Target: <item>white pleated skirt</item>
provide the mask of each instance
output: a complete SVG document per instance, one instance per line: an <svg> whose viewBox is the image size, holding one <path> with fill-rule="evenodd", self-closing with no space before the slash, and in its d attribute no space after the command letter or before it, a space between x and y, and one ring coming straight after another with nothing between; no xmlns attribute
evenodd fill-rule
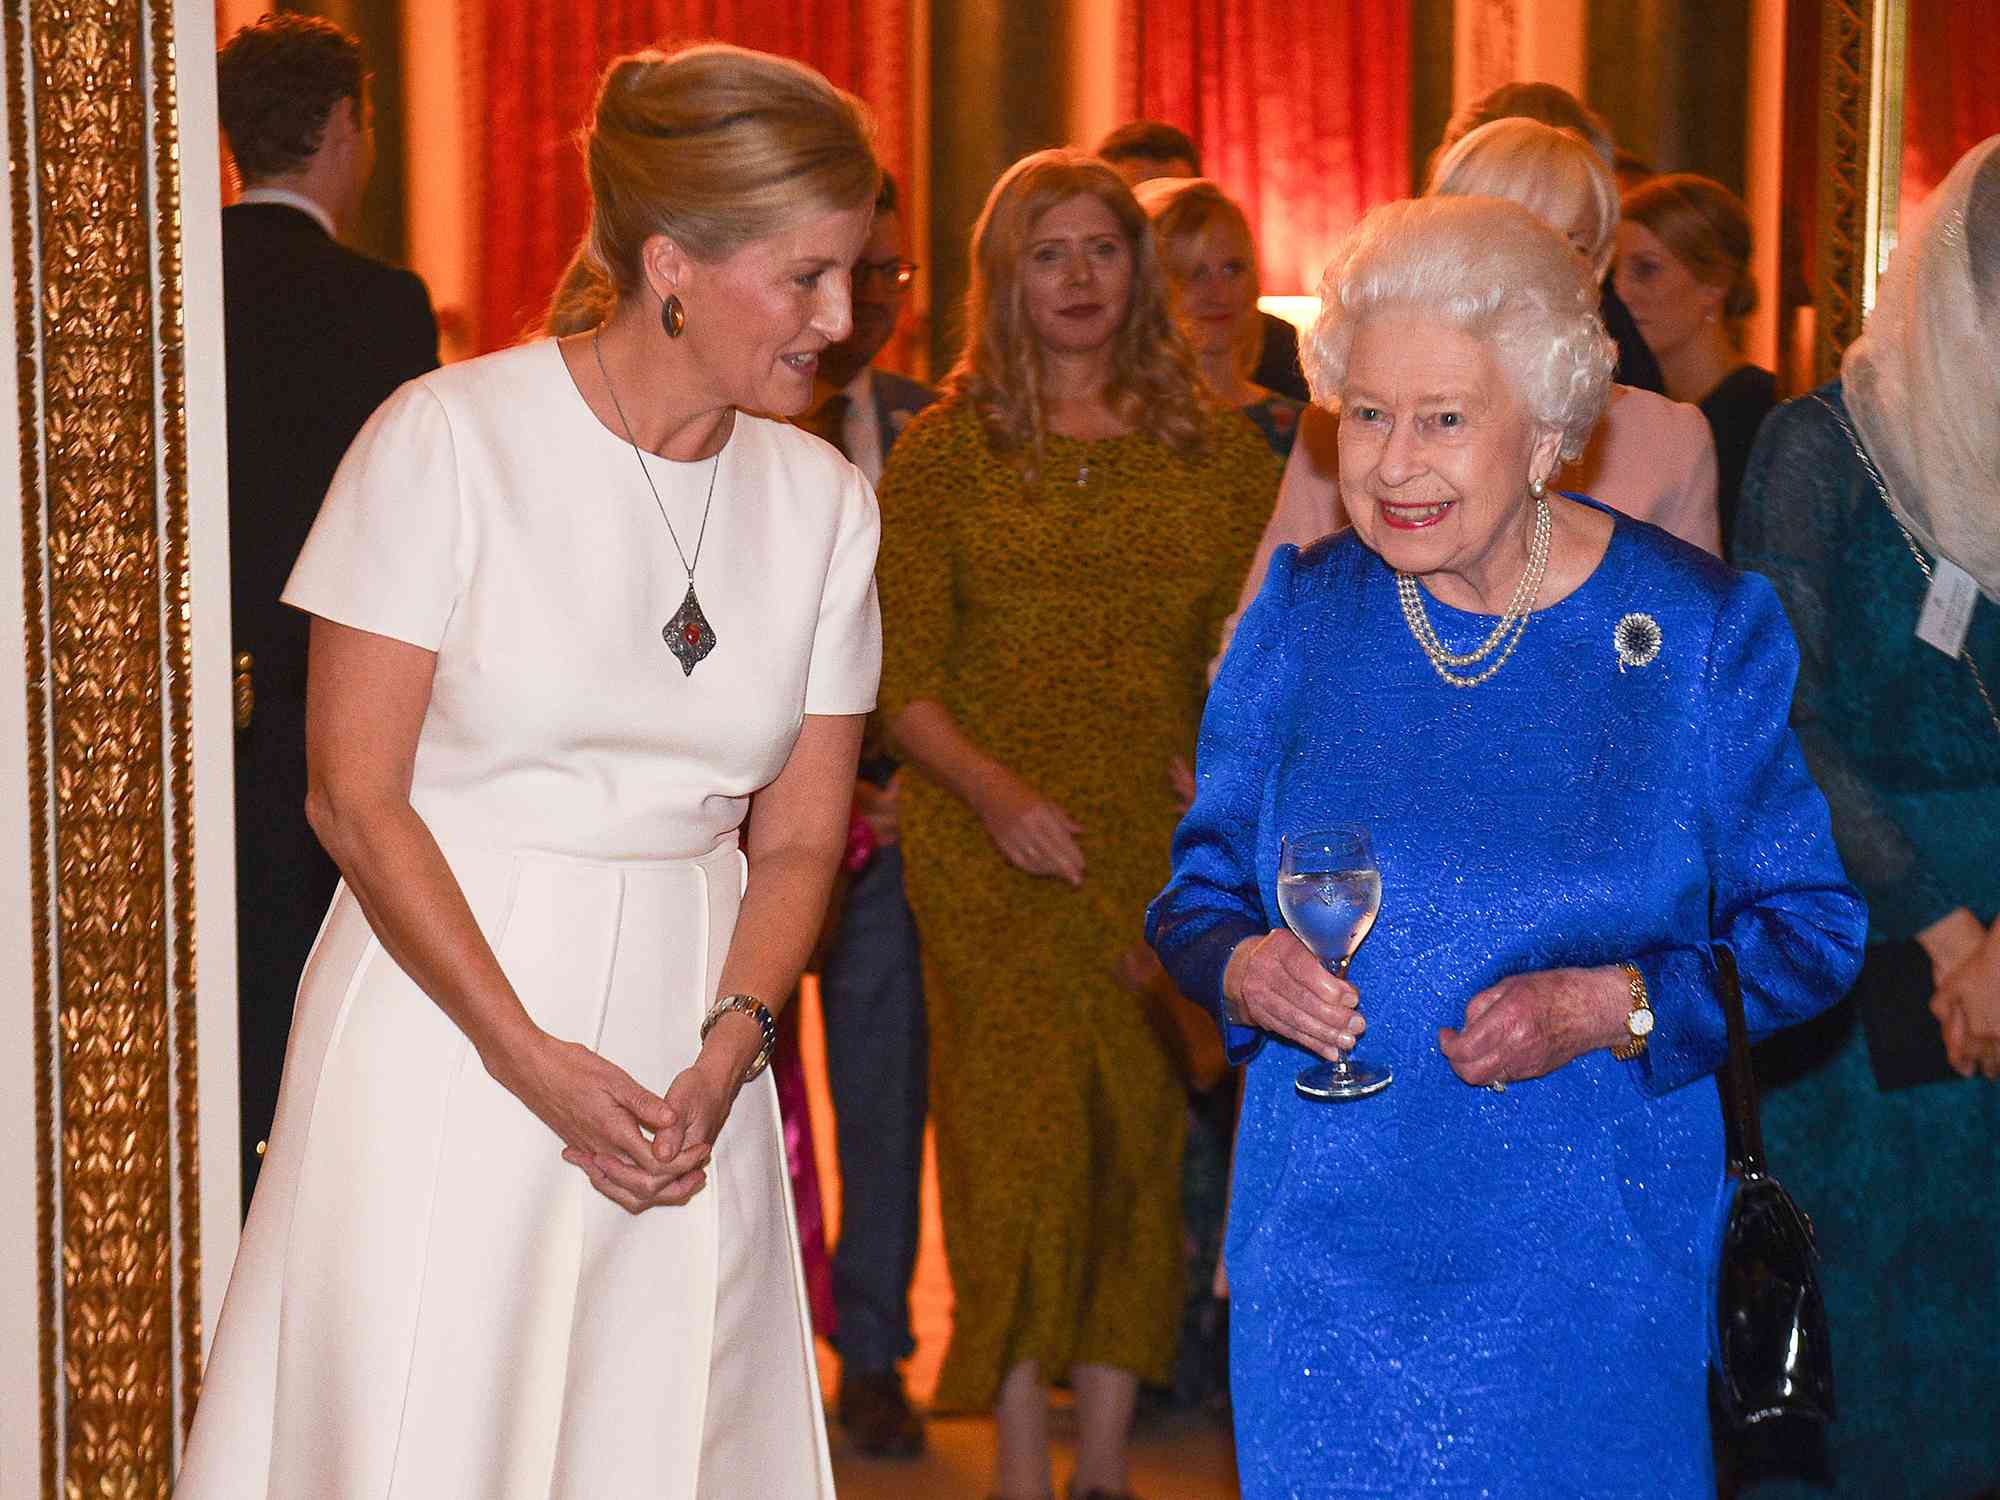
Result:
<svg viewBox="0 0 2000 1500"><path fill-rule="evenodd" d="M177 1493L184 1500L720 1500L724 1497L818 1500L834 1492L775 1094L768 1073L744 1088L717 1143L707 1183L689 1204L627 1215L560 1159L561 1141L487 1074L463 1033L397 968L343 885L303 977L273 1134L223 1309ZM536 1022L556 1036L589 1044L658 1093L693 1059L739 909L744 863L733 846L694 861L595 862L450 844L445 852L504 969Z"/></svg>

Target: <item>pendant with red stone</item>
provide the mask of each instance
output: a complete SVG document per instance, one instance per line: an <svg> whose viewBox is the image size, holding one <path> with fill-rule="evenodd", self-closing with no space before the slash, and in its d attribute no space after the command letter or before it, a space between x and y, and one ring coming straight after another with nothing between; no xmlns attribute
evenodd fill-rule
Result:
<svg viewBox="0 0 2000 1500"><path fill-rule="evenodd" d="M709 655L716 645L716 636L703 612L690 579L687 592L679 608L663 628L662 635L667 646L683 667L684 675L691 675L694 667Z"/></svg>

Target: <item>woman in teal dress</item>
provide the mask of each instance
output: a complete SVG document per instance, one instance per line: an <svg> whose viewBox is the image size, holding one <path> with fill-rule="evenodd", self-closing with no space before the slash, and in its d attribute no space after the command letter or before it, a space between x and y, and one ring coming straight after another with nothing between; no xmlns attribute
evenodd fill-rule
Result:
<svg viewBox="0 0 2000 1500"><path fill-rule="evenodd" d="M1842 379L1780 409L1765 423L1745 484L1738 557L1775 583L1799 639L1802 662L1793 715L1811 770L1828 797L1845 865L1872 908L1868 960L1850 1003L1759 1062L1772 1076L1763 1111L1769 1157L1817 1226L1841 1410L1821 1450L1751 1453L1749 1466L1786 1474L1756 1496L1887 1496L1959 1500L2000 1483L2000 1094L1989 1083L2000 1069L2000 686L2000 262L2000 136L1972 151L1938 190L1891 265L1866 333L1847 354ZM1957 579L1971 610L1963 633L1918 632L1927 594L1948 595Z"/></svg>

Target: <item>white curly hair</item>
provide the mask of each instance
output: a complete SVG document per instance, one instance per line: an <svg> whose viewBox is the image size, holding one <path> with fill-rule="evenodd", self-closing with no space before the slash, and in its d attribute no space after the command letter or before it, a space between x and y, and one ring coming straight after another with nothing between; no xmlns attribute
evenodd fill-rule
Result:
<svg viewBox="0 0 2000 1500"><path fill-rule="evenodd" d="M1563 238L1529 210L1502 199L1470 196L1400 200L1371 210L1340 243L1320 280L1321 311L1301 343L1301 357L1315 404L1337 409L1357 327L1385 311L1431 319L1491 345L1514 389L1541 430L1558 433L1564 463L1581 455L1608 399L1616 351L1598 316L1599 289L1584 262Z"/></svg>

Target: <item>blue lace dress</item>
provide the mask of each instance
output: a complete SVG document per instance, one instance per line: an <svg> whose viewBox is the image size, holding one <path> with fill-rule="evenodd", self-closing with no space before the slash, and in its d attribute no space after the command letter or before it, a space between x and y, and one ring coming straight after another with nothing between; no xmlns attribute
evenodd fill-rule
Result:
<svg viewBox="0 0 2000 1500"><path fill-rule="evenodd" d="M1797 656L1773 591L1646 524L1619 517L1606 556L1583 586L1534 618L1500 674L1472 691L1443 684L1403 624L1391 571L1350 533L1279 553L1212 689L1200 740L1198 798L1176 835L1173 879L1149 912L1149 936L1184 992L1219 1011L1221 970L1235 944L1280 924L1274 885L1280 834L1336 822L1368 823L1383 876L1382 912L1350 971L1371 1023L1360 1054L1395 1066L1388 1091L1348 1105L1307 1103L1291 1085L1307 1054L1263 1033L1225 1025L1232 1053L1250 1061L1228 1246L1232 1291L1232 1384L1244 1496L1708 1497L1714 1494L1706 1402L1707 1315L1724 1181L1721 1106L1709 1077L1725 1051L1707 944L1712 932L1737 948L1754 1033L1817 1013L1842 994L1859 962L1865 919L1786 720ZM1437 1049L1437 1027L1460 1024L1471 996L1510 973L1632 959L1643 969L1658 1017L1649 1051L1628 1064L1599 1051L1500 1094L1462 1084ZM1622 670L1613 632L1634 611L1659 626L1658 655ZM1429 602L1437 632L1456 650L1482 638L1493 622Z"/></svg>
<svg viewBox="0 0 2000 1500"><path fill-rule="evenodd" d="M1956 1078L1885 1094L1875 1086L1864 1031L1849 1012L1819 1044L1820 1066L1765 1096L1764 1135L1774 1169L1814 1219L1820 1245L1840 1410L1823 1453L1787 1451L1778 1466L1815 1475L1756 1488L1758 1500L1822 1495L1957 1500L2000 1482L2000 1146L2000 1087ZM1842 428L1846 410L1838 382L1779 409L1766 423L1748 468L1737 543L1742 564L1769 575L1795 626L1803 658L1793 717L1813 773L1826 792L1846 867L1871 904L1870 944L1900 943L1961 905L1990 926L2000 908L2000 736L1967 668L1914 637L1926 584L1902 534ZM1989 688L2000 692L2000 606L1979 598L1966 643Z"/></svg>

